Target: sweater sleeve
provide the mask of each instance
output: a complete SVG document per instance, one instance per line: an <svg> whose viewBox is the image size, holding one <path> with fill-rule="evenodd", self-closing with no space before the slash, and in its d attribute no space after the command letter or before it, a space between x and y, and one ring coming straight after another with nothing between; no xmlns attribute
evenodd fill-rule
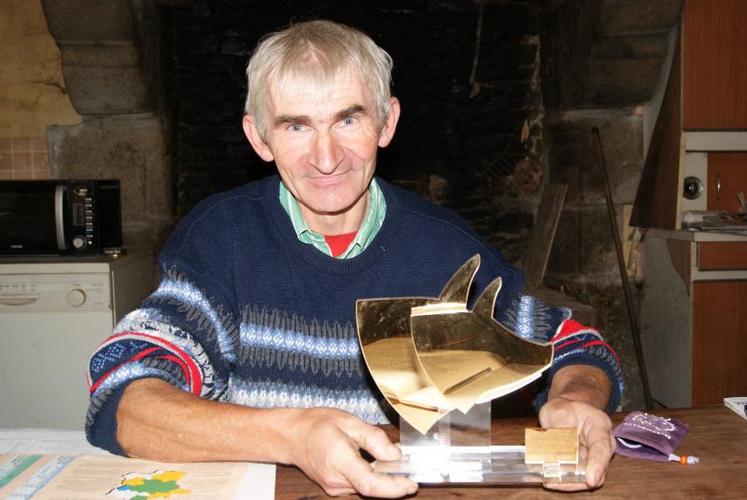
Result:
<svg viewBox="0 0 747 500"><path fill-rule="evenodd" d="M543 375L543 383L541 389L534 398L534 407L538 410L547 400L549 390L554 374L563 367L576 364L590 365L599 368L607 374L611 383L611 394L606 410L609 413L617 410L621 400L624 385L619 357L598 331L592 328L584 326L571 318L571 313L569 309L548 306L540 300L527 295L521 295L519 299L512 302L511 307L499 312L496 319L523 338L544 342L551 342L554 346L554 356L553 363Z"/></svg>
<svg viewBox="0 0 747 500"><path fill-rule="evenodd" d="M86 435L90 443L120 455L125 454L116 439L116 413L122 394L129 383L142 378L158 378L197 396L214 400L224 400L231 369L236 360L238 329L234 305L230 299L226 284L231 278L224 274L231 267L224 264L230 255L211 255L215 249L201 249L200 241L211 241L198 234L185 238L185 232L177 229L159 258L162 278L159 287L145 301L140 308L128 314L118 323L112 335L99 346L90 359L88 370L90 401L85 423Z"/></svg>
<svg viewBox="0 0 747 500"><path fill-rule="evenodd" d="M233 315L229 313L220 297L208 294L207 289L200 285L198 276L173 267L165 272L159 287L144 303L142 307L125 316L116 327L114 332L95 352L90 360L88 373L90 401L86 422L87 437L91 443L117 454L124 454L116 439L116 409L125 387L134 380L149 377L162 379L183 390L204 398L218 400L224 396L231 365L235 360L235 344L236 328Z"/></svg>

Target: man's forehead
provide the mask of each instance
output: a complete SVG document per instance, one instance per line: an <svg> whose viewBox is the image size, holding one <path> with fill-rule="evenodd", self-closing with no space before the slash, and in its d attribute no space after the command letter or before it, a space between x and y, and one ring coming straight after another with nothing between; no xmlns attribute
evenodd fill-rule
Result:
<svg viewBox="0 0 747 500"><path fill-rule="evenodd" d="M295 74L289 74L279 78L270 78L268 88L270 111L274 112L281 111L277 108L285 108L289 105L307 104L312 105L321 105L325 103L341 103L345 101L352 101L345 105L358 104L368 108L371 99L370 92L357 71L342 69L331 76ZM285 112L294 110L282 110Z"/></svg>

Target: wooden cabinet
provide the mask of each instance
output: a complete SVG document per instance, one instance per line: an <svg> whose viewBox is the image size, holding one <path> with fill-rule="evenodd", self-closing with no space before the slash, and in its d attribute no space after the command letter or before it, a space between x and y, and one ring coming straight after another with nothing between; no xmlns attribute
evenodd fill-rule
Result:
<svg viewBox="0 0 747 500"><path fill-rule="evenodd" d="M747 197L747 58L744 54L747 43L747 0L685 0L680 32L677 37L666 87L646 158L631 219L631 225L673 230L681 228L683 212L697 210L725 210L735 213L738 209L737 192L744 192ZM693 179L700 185L702 194L692 198L685 197L685 183Z"/></svg>
<svg viewBox="0 0 747 500"><path fill-rule="evenodd" d="M747 395L747 335L745 330L747 323L747 280L735 281L695 281L692 286L693 296L693 316L692 405L721 404L723 397Z"/></svg>
<svg viewBox="0 0 747 500"><path fill-rule="evenodd" d="M710 233L648 230L644 242L644 273L641 308L641 338L653 398L671 408L721 403L723 397L747 394L747 237Z"/></svg>
<svg viewBox="0 0 747 500"><path fill-rule="evenodd" d="M738 192L747 197L747 152L709 152L707 156L707 210L722 210L732 213L740 212L740 206L738 200Z"/></svg>
<svg viewBox="0 0 747 500"><path fill-rule="evenodd" d="M747 236L682 231L682 218L687 212L710 211L740 212L739 192L747 196L747 59L744 54L747 43L747 0L684 0L679 33L675 40L669 74L646 157L631 219L631 225L645 228L641 322L641 338L653 398L671 407L721 403L723 396L747 395Z"/></svg>
<svg viewBox="0 0 747 500"><path fill-rule="evenodd" d="M684 113L683 126L684 130L714 130L747 129L747 64L744 53L747 46L747 2L743 0L686 0L684 7L683 26Z"/></svg>

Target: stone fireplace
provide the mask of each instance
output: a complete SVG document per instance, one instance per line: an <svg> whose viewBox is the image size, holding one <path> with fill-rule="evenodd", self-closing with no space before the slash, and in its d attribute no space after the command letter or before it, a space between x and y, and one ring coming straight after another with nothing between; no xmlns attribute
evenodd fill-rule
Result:
<svg viewBox="0 0 747 500"><path fill-rule="evenodd" d="M323 17L354 25L372 36L394 59L393 94L401 99L403 112L394 142L379 155L379 175L457 211L513 264L520 265L528 246L541 194L548 183L565 183L569 188L546 275L546 284L569 292L597 309L598 324L622 358L628 384L624 402L629 409L642 406L638 375L600 179L591 144L591 126L600 127L620 226L624 229L642 167L647 131L646 104L655 97L668 47L667 36L679 16L680 0L465 0L360 2L340 1L295 2L286 0L117 0L112 2L41 0L50 30L61 50L65 86L81 123L49 127L47 135L52 177L114 177L122 179L126 244L143 243L157 250L175 222L205 196L269 174L271 167L254 155L241 130L245 82L244 67L260 35L296 21Z"/></svg>

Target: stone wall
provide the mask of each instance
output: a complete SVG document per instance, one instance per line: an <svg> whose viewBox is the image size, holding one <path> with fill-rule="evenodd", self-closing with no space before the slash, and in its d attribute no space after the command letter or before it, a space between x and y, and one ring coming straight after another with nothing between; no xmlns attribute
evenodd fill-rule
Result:
<svg viewBox="0 0 747 500"><path fill-rule="evenodd" d="M44 179L50 176L46 135L46 127L53 124L76 124L82 119L74 110L67 95L65 83L62 76L60 52L49 33L40 0L3 0L0 20L0 89L0 179Z"/></svg>
<svg viewBox="0 0 747 500"><path fill-rule="evenodd" d="M80 124L50 127L48 131L51 172L57 178L119 178L122 188L124 246L141 246L153 251L159 250L174 222L172 196L170 128L169 115L166 111L163 82L169 67L164 61L160 10L153 0L41 0L49 28L62 54L64 76L73 106L84 118Z"/></svg>

